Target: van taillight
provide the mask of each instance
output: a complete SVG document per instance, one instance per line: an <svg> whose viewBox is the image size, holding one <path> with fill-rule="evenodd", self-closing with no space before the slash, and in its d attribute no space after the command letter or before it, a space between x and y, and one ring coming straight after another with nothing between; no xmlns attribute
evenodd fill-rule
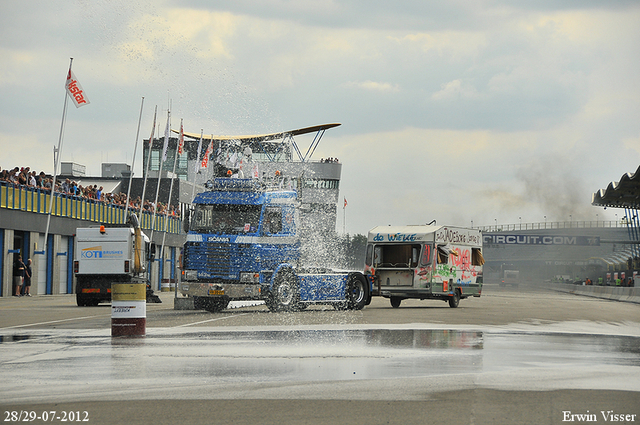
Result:
<svg viewBox="0 0 640 425"><path fill-rule="evenodd" d="M79 271L79 261L75 260L77 261L74 261L73 266L74 273L78 273Z"/></svg>
<svg viewBox="0 0 640 425"><path fill-rule="evenodd" d="M124 266L124 271L125 273L129 273L130 269L130 264L129 260L126 260Z"/></svg>

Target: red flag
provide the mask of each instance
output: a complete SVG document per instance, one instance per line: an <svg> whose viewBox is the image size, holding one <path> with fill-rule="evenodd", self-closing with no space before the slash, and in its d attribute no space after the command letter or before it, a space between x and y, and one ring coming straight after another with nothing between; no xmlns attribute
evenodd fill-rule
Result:
<svg viewBox="0 0 640 425"><path fill-rule="evenodd" d="M346 208L347 204L347 201L345 196L344 199L344 204L343 208Z"/></svg>
<svg viewBox="0 0 640 425"><path fill-rule="evenodd" d="M69 68L68 74L65 86L68 94L72 99L74 103L77 108L86 105L90 103L77 79L71 69Z"/></svg>
<svg viewBox="0 0 640 425"><path fill-rule="evenodd" d="M201 163L201 168L207 168L210 155L211 155L213 148L213 141L212 139L206 151Z"/></svg>
<svg viewBox="0 0 640 425"><path fill-rule="evenodd" d="M183 125L182 120L181 118L181 123L179 140L178 149L178 155L182 155L183 154L184 146L184 140Z"/></svg>

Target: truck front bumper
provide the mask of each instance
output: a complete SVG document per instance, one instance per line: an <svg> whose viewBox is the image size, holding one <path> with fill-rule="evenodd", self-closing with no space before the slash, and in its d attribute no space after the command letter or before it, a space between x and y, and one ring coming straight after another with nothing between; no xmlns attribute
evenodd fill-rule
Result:
<svg viewBox="0 0 640 425"><path fill-rule="evenodd" d="M204 282L180 282L180 292L184 295L202 297L227 297L231 299L263 299L264 297L261 284L248 283Z"/></svg>

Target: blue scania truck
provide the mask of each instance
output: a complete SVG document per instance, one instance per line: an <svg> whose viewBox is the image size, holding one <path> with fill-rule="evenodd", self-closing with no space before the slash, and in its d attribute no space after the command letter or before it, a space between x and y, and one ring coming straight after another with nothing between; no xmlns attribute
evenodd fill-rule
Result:
<svg viewBox="0 0 640 425"><path fill-rule="evenodd" d="M307 242L300 237L297 190L282 188L287 186L283 178L268 182L255 179L216 178L206 183L206 191L195 196L189 216L185 219L187 236L182 255L180 293L193 298L195 308L215 312L225 309L230 301L245 300L263 300L271 312L300 311L313 304L331 304L337 309L361 309L371 301L371 285L362 273L357 271L340 271L302 264L301 245Z"/></svg>

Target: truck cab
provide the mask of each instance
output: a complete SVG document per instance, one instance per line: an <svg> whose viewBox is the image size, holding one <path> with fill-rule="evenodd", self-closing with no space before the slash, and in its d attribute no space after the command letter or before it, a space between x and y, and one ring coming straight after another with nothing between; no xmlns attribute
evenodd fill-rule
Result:
<svg viewBox="0 0 640 425"><path fill-rule="evenodd" d="M361 309L370 299L366 281L360 272L347 273L305 268L300 263L300 242L297 230L297 193L282 179L267 182L253 179L217 178L207 183L208 191L196 195L188 223L187 236L182 255L182 270L179 288L182 294L193 298L195 308L216 312L226 308L230 300L264 300L271 311L285 311L301 309L311 303L333 303Z"/></svg>
<svg viewBox="0 0 640 425"><path fill-rule="evenodd" d="M265 286L278 266L285 264L293 265L299 260L299 242L296 237L295 226L295 211L296 193L292 190L274 190L253 179L219 178L209 182L209 191L198 194L194 199L183 255L181 293L193 297L196 307L217 311L226 307L230 299L240 300L263 299Z"/></svg>

